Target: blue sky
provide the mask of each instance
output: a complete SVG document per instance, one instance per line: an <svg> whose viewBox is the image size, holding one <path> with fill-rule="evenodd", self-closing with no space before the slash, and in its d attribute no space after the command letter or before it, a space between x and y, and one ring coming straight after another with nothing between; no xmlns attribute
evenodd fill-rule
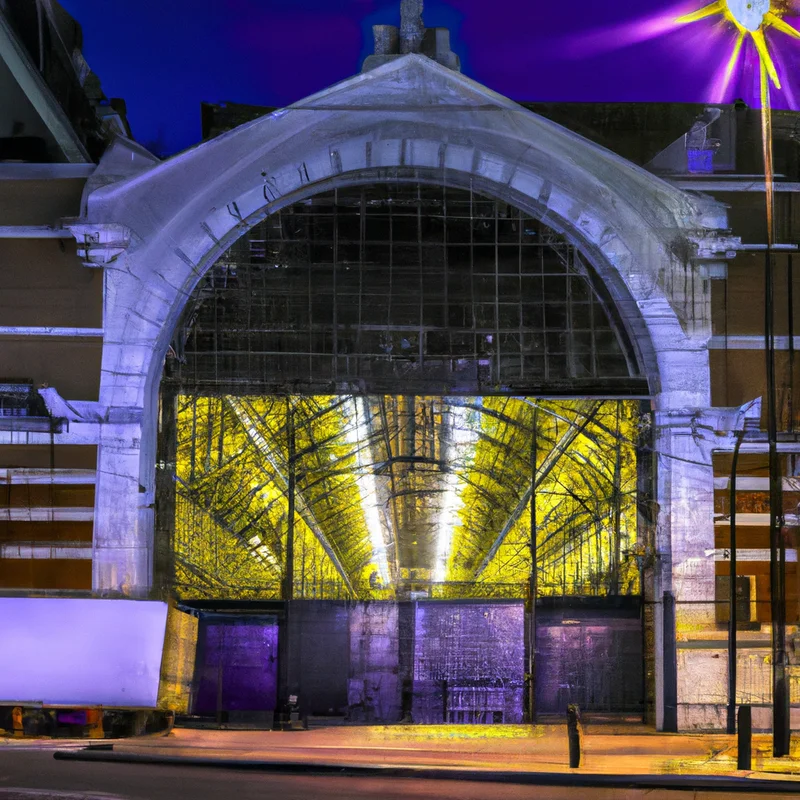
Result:
<svg viewBox="0 0 800 800"><path fill-rule="evenodd" d="M200 139L200 101L228 101L271 106L283 106L357 73L371 46L371 24L399 22L399 0L98 0L59 0L84 28L84 55L101 79L106 95L126 98L134 136L146 144L160 139L165 152L177 152ZM702 0L549 0L427 0L425 11L426 26L449 26L466 75L518 101L618 101L719 102L718 78L736 39L731 25L718 18L678 27L673 18L703 5ZM788 91L775 96L775 105L796 107L792 83L800 73L800 42L770 30L768 37L779 55L779 67ZM752 53L737 71L724 100L756 101Z"/></svg>

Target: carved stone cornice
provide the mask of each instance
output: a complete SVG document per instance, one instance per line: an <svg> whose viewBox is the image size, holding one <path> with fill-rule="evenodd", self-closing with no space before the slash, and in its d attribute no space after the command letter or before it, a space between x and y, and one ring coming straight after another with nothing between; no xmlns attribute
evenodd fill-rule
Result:
<svg viewBox="0 0 800 800"><path fill-rule="evenodd" d="M669 431L674 435L690 436L697 445L715 450L728 450L733 447L737 433L759 429L761 414L761 398L757 398L739 407L719 407L671 410L662 412L656 412L656 427L663 432Z"/></svg>
<svg viewBox="0 0 800 800"><path fill-rule="evenodd" d="M95 268L103 268L114 262L130 246L132 239L132 232L128 227L115 223L91 223L77 219L63 219L63 226L71 232L78 244L78 255L86 267Z"/></svg>
<svg viewBox="0 0 800 800"><path fill-rule="evenodd" d="M741 237L732 236L726 233L722 233L703 231L699 231L689 236L689 240L696 246L697 250L693 257L696 262L711 262L728 261L734 259L742 244Z"/></svg>

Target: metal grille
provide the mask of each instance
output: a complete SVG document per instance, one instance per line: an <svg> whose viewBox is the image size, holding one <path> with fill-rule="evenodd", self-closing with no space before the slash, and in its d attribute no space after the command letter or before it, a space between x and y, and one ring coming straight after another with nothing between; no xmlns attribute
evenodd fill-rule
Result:
<svg viewBox="0 0 800 800"><path fill-rule="evenodd" d="M166 382L194 391L266 393L296 392L521 393L643 395L648 389L601 284L574 247L549 228L512 206L467 191L413 184L380 184L330 191L282 210L250 230L215 264L189 304L167 360Z"/></svg>

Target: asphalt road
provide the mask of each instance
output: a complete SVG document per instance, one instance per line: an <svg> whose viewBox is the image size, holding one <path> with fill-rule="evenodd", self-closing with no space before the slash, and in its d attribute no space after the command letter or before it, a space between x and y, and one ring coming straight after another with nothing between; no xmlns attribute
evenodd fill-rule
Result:
<svg viewBox="0 0 800 800"><path fill-rule="evenodd" d="M363 777L264 774L234 770L221 770L196 767L56 761L51 752L17 751L0 753L0 800L163 800L271 800L327 800L352 798L358 800L519 800L647 800L722 800L733 795L720 792L700 791L598 789L518 786L506 784ZM734 795L739 800L760 798L797 797L797 795L743 793Z"/></svg>

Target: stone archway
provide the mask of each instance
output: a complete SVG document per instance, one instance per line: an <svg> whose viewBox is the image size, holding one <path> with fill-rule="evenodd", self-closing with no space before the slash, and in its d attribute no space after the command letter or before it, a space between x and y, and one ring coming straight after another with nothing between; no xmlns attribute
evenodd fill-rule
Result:
<svg viewBox="0 0 800 800"><path fill-rule="evenodd" d="M693 427L696 411L710 405L707 341L708 297L695 266L685 258L699 229L724 229L724 214L715 204L705 205L618 157L421 56L409 55L153 166L141 152L120 142L109 152L87 188L83 219L72 225L88 265L106 267L105 328L100 401L101 414L93 560L94 592L146 597L152 585L156 424L159 381L169 340L184 305L205 272L236 238L273 211L332 187L403 178L475 190L517 206L563 234L590 260L611 294L649 380L657 423L660 581L655 596L671 589L682 598L713 600L713 562L699 558L713 536L713 482L709 452L698 445Z"/></svg>

